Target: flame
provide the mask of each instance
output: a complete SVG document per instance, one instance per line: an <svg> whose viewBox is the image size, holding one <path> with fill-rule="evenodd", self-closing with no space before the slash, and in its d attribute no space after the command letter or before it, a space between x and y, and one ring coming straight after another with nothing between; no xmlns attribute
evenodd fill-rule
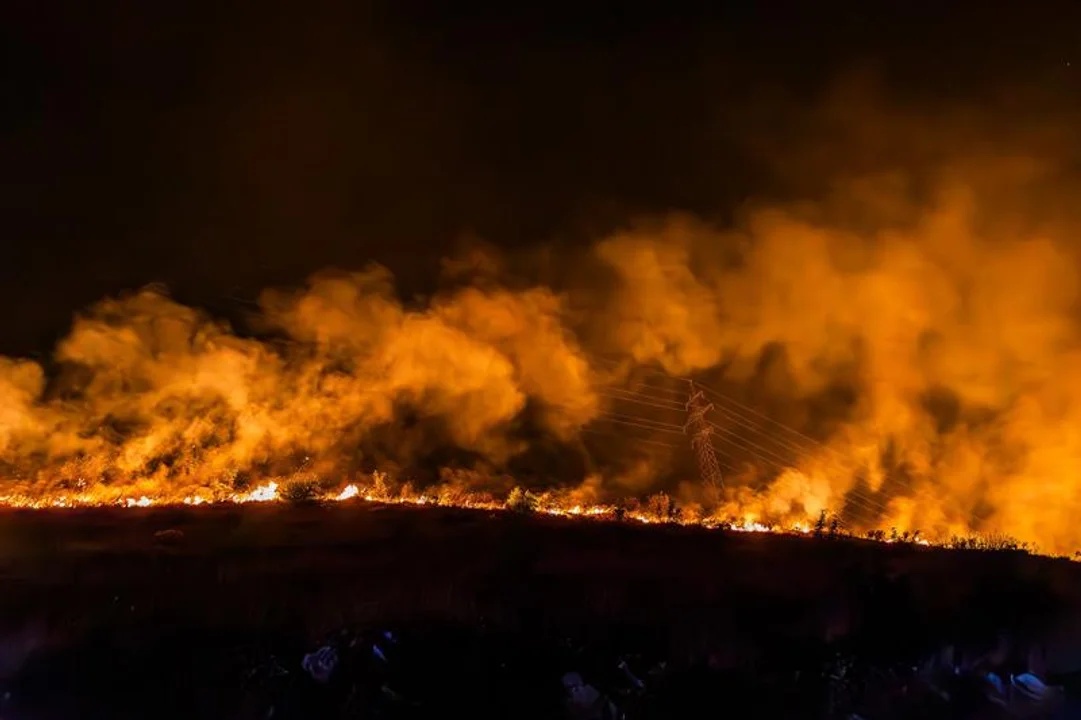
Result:
<svg viewBox="0 0 1081 720"><path fill-rule="evenodd" d="M345 487L334 499L339 502L351 499L356 497L361 493L355 484L350 484Z"/></svg>
<svg viewBox="0 0 1081 720"><path fill-rule="evenodd" d="M273 481L257 487L245 494L236 495L232 496L231 500L236 503L265 502L273 502L279 500L278 489L278 484Z"/></svg>
<svg viewBox="0 0 1081 720"><path fill-rule="evenodd" d="M301 289L266 292L260 299L258 339L171 299L160 287L105 299L78 315L47 364L0 356L0 503L24 508L132 507L287 501L299 497L503 509L514 483L530 486L508 505L547 515L654 523L675 521L742 532L815 533L822 514L839 520L828 532L883 531L878 540L921 544L1004 534L1060 555L1081 548L1081 315L1081 234L1076 189L1064 180L1061 149L1014 147L1005 141L964 144L975 149L914 173L893 167L828 183L835 190L802 203L757 204L731 227L719 228L689 217L661 218L602 237L565 264L574 270L553 283L499 273L500 257L471 265L478 277L451 277L432 298L404 302L386 269L317 274ZM716 390L711 420L726 483L722 491L697 481L684 434L686 377ZM893 124L884 122L856 135L866 142L891 144ZM365 475L376 466L423 486L409 490ZM935 155L955 144L939 140Z"/></svg>
<svg viewBox="0 0 1081 720"><path fill-rule="evenodd" d="M788 525L768 523L751 514L735 519L710 515L675 518L648 506L628 511L622 506L574 502L557 494L543 494L534 498L535 506L531 509L538 514L584 521L620 521L641 524L678 524L739 533L761 533L808 536L815 532L811 522L798 522ZM0 496L0 506L27 509L36 509L111 506L122 508L141 508L176 505L189 506L285 502L279 493L279 483L268 482L245 493L226 495L216 499L189 496L176 500L149 497L125 498L111 502L88 495L39 499L9 495ZM483 494L458 493L451 499L434 497L420 493L387 494L384 487L385 476L376 472L374 482L368 485L349 483L336 492L329 492L315 499L331 504L357 500L389 504L436 505L455 507L468 510L509 511L515 509L506 501L499 501ZM926 547L947 545L920 537L901 538L871 535L868 539L889 544L904 542ZM973 547L980 547L980 538L973 536ZM1076 560L1078 555L1064 556ZM840 535L849 535L843 529Z"/></svg>
<svg viewBox="0 0 1081 720"><path fill-rule="evenodd" d="M815 531L809 521L797 522L787 525L764 522L752 514L735 519L711 515L692 516L688 519L671 517L655 508L662 503L628 511L622 506L573 502L556 494L544 494L534 498L536 505L531 509L539 514L572 519L603 521L622 521L643 524L673 523L741 533L764 533L809 536ZM45 499L11 495L0 496L0 506L25 509L39 509L108 506L127 508L179 505L192 507L213 504L279 503L284 501L279 492L279 484L273 481L258 486L245 493L236 493L212 499L196 496L187 496L177 500L144 496L123 498L112 502L90 495L68 496ZM440 505L470 510L503 511L513 510L507 501L498 501L485 494L455 493L450 499L409 492L388 495L384 489L385 476L376 472L374 484L349 483L336 492L329 492L316 499L326 503L337 503L356 500L389 504ZM868 539L890 544L904 542L926 547L947 545L944 541L937 543L922 537L902 538L871 535ZM978 548L981 542L978 536L972 536L973 546ZM843 529L839 534L848 535ZM1078 557L1061 555L1073 559Z"/></svg>

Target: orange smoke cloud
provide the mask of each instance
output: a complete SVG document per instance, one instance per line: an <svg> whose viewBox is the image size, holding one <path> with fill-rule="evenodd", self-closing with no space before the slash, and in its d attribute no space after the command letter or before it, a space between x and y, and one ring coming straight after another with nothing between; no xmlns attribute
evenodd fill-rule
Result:
<svg viewBox="0 0 1081 720"><path fill-rule="evenodd" d="M394 298L389 274L379 269L360 274L319 276L297 294L270 293L263 299L267 317L284 331L286 343L277 347L236 336L226 327L150 288L123 298L103 301L76 319L71 332L57 347L59 397L46 397L44 371L34 363L3 359L0 387L5 402L0 421L0 453L12 472L5 490L31 494L76 483L89 493L109 487L167 497L218 493L238 476L302 455L323 467L344 473L370 431L394 424L405 409L440 427L452 444L502 462L523 447L510 430L528 402L536 403L540 427L565 439L590 420L598 407L588 364L560 319L560 298L541 288L519 293L466 289L437 299L425 309L407 310Z"/></svg>
<svg viewBox="0 0 1081 720"><path fill-rule="evenodd" d="M777 517L800 517L843 508L858 522L964 533L975 528L1000 530L1059 550L1081 546L1081 533L1070 520L1081 509L1076 480L1081 470L1081 379L1077 263L1070 231L1024 224L1022 216L984 200L957 175L944 177L932 199L898 224L894 199L861 183L852 194L865 225L876 207L890 207L889 217L879 226L857 232L832 221L824 207L774 207L752 211L738 231L720 231L680 219L659 231L633 232L603 241L597 251L622 280L608 307L612 329L606 338L640 363L656 362L674 374L698 374L731 387L757 387L758 394L795 408L799 429L822 440L801 453L773 450L762 493L735 490L727 512L750 512ZM814 416L815 402L840 387L853 398L827 430ZM1031 172L1018 175L993 164L981 168L999 182L1013 183L1020 195L1031 191ZM764 368L764 357L781 358Z"/></svg>
<svg viewBox="0 0 1081 720"><path fill-rule="evenodd" d="M693 469L672 448L640 450L631 439L615 457L585 459L578 475L559 478L575 502L602 502L674 488L700 512L794 523L835 511L852 527L892 526L934 533L1002 532L1059 552L1081 547L1077 477L1081 477L1081 338L1073 193L1042 132L1033 152L992 153L969 137L950 158L944 130L925 146L900 143L922 159L918 172L900 166L848 175L811 153L798 156L800 173L817 162L830 166L831 193L817 202L752 206L729 228L680 215L599 239L588 254L598 280L567 288L499 284L500 264L477 254L457 265L485 276L414 307L400 301L388 270L318 274L302 290L266 292L260 303L275 340L249 339L154 288L102 302L80 315L56 350L57 372L27 361L0 358L0 495L46 496L60 491L164 498L215 497L250 482L304 472L341 490L350 475L385 461L403 469L448 446L460 452L452 462L491 475L505 491L510 464L541 449L590 455L582 433L606 417L679 435L682 383L665 386L673 395L621 416L610 390L638 387L629 380L642 365L696 380L788 426L759 425L749 444L749 416L719 406L711 416L729 470L724 494L712 498L695 486ZM828 122L863 125L857 149L883 151L897 124L826 114ZM685 445L685 439L669 435L659 445Z"/></svg>

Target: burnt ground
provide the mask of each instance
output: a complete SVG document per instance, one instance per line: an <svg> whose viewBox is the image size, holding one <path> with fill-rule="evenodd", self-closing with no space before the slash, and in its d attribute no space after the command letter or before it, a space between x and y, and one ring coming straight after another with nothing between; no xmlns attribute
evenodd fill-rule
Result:
<svg viewBox="0 0 1081 720"><path fill-rule="evenodd" d="M957 551L838 538L802 538L436 508L342 503L332 506L261 505L119 510L9 511L0 514L0 668L9 706L2 718L91 717L267 717L267 698L254 699L245 684L271 653L291 667L337 629L393 628L429 644L445 673L459 672L469 652L503 653L566 666L567 637L602 654L635 653L678 665L766 673L768 668L805 668L839 648L870 663L911 664L949 643L972 653L990 650L1003 636L1013 640L999 662L1021 670L1030 647L1039 647L1051 676L1081 670L1072 648L1081 645L1081 564L1011 552ZM490 716L557 717L532 701L529 709L504 710ZM479 670L471 679L474 690L493 682ZM515 683L504 677L499 684L510 694ZM675 710L651 716L683 717Z"/></svg>

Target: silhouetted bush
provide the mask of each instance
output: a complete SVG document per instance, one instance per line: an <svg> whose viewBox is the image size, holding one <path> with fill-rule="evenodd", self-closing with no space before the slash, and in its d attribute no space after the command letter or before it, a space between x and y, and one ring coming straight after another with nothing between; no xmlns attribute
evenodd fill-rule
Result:
<svg viewBox="0 0 1081 720"><path fill-rule="evenodd" d="M833 516L829 521L827 529L829 537L834 538L841 534L841 527L840 520L837 516Z"/></svg>
<svg viewBox="0 0 1081 720"><path fill-rule="evenodd" d="M534 512L537 508L537 498L532 494L524 490L520 487L515 487L509 495L506 501L506 509L516 512L529 513Z"/></svg>
<svg viewBox="0 0 1081 720"><path fill-rule="evenodd" d="M667 493L660 492L648 497L646 504L646 513L666 522L678 522L682 516L682 512L675 502Z"/></svg>
<svg viewBox="0 0 1081 720"><path fill-rule="evenodd" d="M1032 546L1007 535L995 534L990 535L965 537L954 536L947 544L952 549L966 550L997 551L1032 552Z"/></svg>
<svg viewBox="0 0 1081 720"><path fill-rule="evenodd" d="M286 484L282 490L281 497L288 502L297 503L315 502L319 496L319 484L317 480L306 478L291 481Z"/></svg>

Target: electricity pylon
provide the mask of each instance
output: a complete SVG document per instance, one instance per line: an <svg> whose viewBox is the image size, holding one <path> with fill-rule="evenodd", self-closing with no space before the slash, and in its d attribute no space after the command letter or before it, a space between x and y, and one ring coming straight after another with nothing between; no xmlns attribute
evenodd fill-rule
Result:
<svg viewBox="0 0 1081 720"><path fill-rule="evenodd" d="M723 480L719 464L711 440L713 429L705 414L714 407L706 399L701 390L696 389L693 381L689 380L689 398L686 404L688 419L683 431L690 436L690 441L697 458L701 479L707 489L716 490L723 488Z"/></svg>

